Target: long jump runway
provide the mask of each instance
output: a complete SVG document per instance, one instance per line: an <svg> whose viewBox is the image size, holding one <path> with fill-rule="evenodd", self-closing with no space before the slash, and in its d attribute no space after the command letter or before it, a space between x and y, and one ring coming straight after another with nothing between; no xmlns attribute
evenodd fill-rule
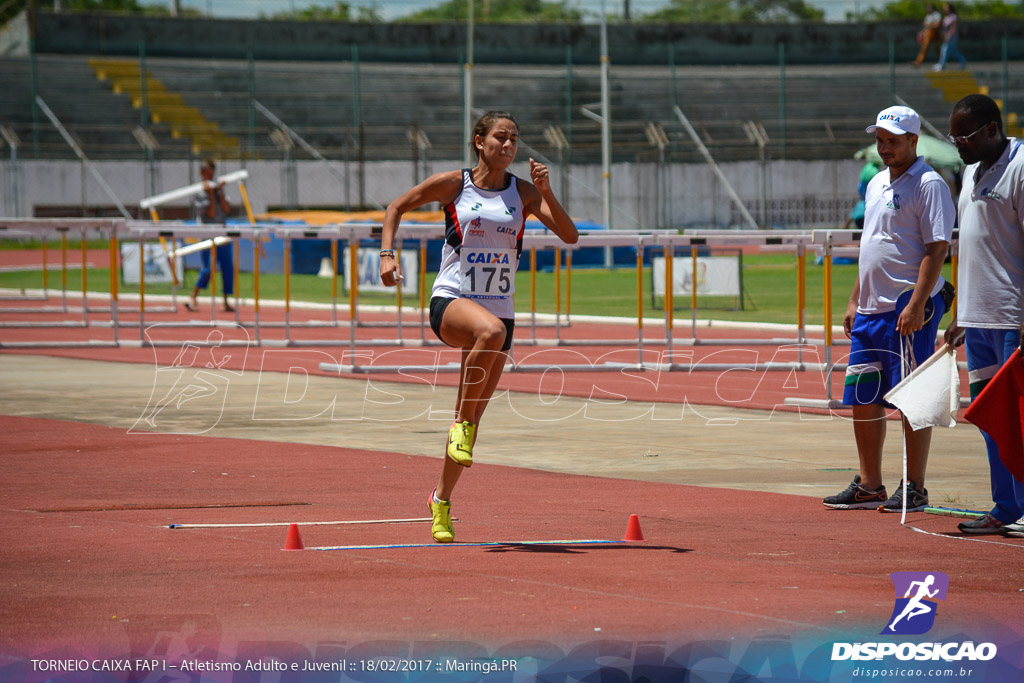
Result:
<svg viewBox="0 0 1024 683"><path fill-rule="evenodd" d="M113 654L127 645L133 618L165 614L217 620L225 637L289 639L301 643L384 639L470 641L493 647L523 636L555 641L778 635L811 632L827 638L883 623L893 604L886 573L924 569L944 572L951 577L951 594L940 615L961 630L1015 628L1020 623L1021 547L941 539L899 529L897 515L832 512L806 497L560 474L478 463L468 472L453 509L458 542L450 546L285 552L283 526L170 529L172 524L297 522L306 547L354 544L417 544L429 541L428 524L316 525L315 521L420 518L438 462L433 458L385 452L232 439L133 434L98 425L7 417L2 420L5 457L4 506L6 596L2 608L6 645L32 655L74 644ZM598 545L516 545L515 540L623 539L630 513L639 515L645 540ZM917 514L912 521L926 531L948 532L948 519ZM511 541L495 547L470 544Z"/></svg>
<svg viewBox="0 0 1024 683"><path fill-rule="evenodd" d="M1024 666L1024 542L998 537L966 540L954 530L957 519L912 512L903 528L897 515L826 510L819 498L846 486L855 463L850 425L840 417L683 404L645 403L643 394L612 405L584 396L549 398L504 384L482 427L477 460L461 481L453 504L457 543L432 545L426 522L371 523L425 517L427 496L436 480L454 390L415 382L395 386L382 378L348 379L290 372L286 361L263 369L255 361L198 374L177 395L168 359L120 351L86 350L51 355L0 354L3 556L1 679L10 680L431 680L443 662L457 662L441 680L581 680L598 672L621 680L728 680L741 673L755 680L855 680L861 661L832 661L833 644L884 641L995 643L999 654L988 661L953 662L975 673L947 680L1019 681ZM987 508L987 474L978 431L963 425L936 433L929 475L934 505ZM945 574L950 584L926 636L881 636L898 599L890 575L900 572ZM45 664L94 659L162 661L163 671L57 673ZM335 662L332 672L245 673L229 666L262 661ZM884 466L890 488L899 480L898 425L893 422ZM402 660L406 671L385 673L365 669L373 658ZM517 660L516 672L480 673L480 661ZM297 523L306 550L283 551L290 523ZM632 514L638 515L645 541L623 540ZM202 672L180 667L189 660L225 664Z"/></svg>

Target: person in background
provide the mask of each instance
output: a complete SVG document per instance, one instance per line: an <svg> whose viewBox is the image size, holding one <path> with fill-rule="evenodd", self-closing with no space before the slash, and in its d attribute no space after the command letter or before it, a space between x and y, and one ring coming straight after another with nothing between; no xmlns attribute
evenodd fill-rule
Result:
<svg viewBox="0 0 1024 683"><path fill-rule="evenodd" d="M929 45L934 45L937 58L941 58L941 44L940 31L942 20L942 14L937 10L933 4L929 3L926 10L926 15L923 21L922 29L918 32L918 41L921 47L918 55L912 63L915 66L919 66L924 62Z"/></svg>
<svg viewBox="0 0 1024 683"><path fill-rule="evenodd" d="M942 71L948 59L952 57L959 61L961 70L966 68L966 60L958 48L958 16L952 2L943 4L943 15L941 31L943 41L938 64L933 67L933 71Z"/></svg>
<svg viewBox="0 0 1024 683"><path fill-rule="evenodd" d="M868 184L873 177L878 173L879 167L874 161L868 161L861 170L858 182L858 192L860 199L851 211L845 224L843 229L850 229L853 225L858 229L863 229L865 213L865 196Z"/></svg>
<svg viewBox="0 0 1024 683"><path fill-rule="evenodd" d="M214 182L216 166L213 160L206 159L200 171L202 179L203 189L195 195L194 206L196 217L204 224L225 224L231 209L223 190L224 182ZM230 312L234 310L228 301L234 290L233 244L229 243L216 246L217 265L221 275L223 285L222 289L225 312ZM210 249L203 249L201 253L202 266L192 293L191 301L185 301L185 307L190 311L199 311L198 296L200 291L208 286L211 274Z"/></svg>

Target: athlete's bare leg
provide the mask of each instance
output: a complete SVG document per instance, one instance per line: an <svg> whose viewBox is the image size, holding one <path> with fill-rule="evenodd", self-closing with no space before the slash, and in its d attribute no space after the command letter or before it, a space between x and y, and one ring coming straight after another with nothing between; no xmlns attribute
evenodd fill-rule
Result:
<svg viewBox="0 0 1024 683"><path fill-rule="evenodd" d="M442 320L441 335L447 343L462 346L462 359L455 415L455 422L466 421L478 425L502 374L507 355L500 350L505 340L506 332L505 323L474 302L459 298L448 305ZM436 491L439 500L449 500L464 467L444 456L442 472Z"/></svg>
<svg viewBox="0 0 1024 683"><path fill-rule="evenodd" d="M468 421L476 425L497 382L493 370L497 367L499 377L505 355L499 351L505 342L506 330L504 322L474 302L466 299L455 299L446 309L441 324L441 337L448 343L463 349L459 396L455 418L457 422Z"/></svg>

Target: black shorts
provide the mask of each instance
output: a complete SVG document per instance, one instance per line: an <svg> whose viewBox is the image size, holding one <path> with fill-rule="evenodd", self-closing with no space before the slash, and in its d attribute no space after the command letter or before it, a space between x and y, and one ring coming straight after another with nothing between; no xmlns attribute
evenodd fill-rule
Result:
<svg viewBox="0 0 1024 683"><path fill-rule="evenodd" d="M450 346L454 346L442 338L440 331L441 324L446 308L456 299L444 297L432 297L430 303L430 310L429 319L431 328L440 340ZM498 318L504 323L506 330L506 336L501 351L507 352L511 348L515 323L514 319L502 318Z"/></svg>

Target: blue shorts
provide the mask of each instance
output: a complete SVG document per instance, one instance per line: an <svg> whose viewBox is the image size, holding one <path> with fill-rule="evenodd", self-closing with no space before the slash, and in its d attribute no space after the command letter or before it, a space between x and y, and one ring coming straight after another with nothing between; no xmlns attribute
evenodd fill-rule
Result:
<svg viewBox="0 0 1024 683"><path fill-rule="evenodd" d="M896 331L898 313L894 311L876 314L857 313L851 333L852 344L846 373L843 400L844 405L862 405L881 404L890 408L894 407L883 400L884 395L899 383L903 377L933 354L939 324L945 310L941 294L933 296L934 313L921 329L913 334L904 354L911 365L906 368L901 367L901 355L900 346L903 336Z"/></svg>

